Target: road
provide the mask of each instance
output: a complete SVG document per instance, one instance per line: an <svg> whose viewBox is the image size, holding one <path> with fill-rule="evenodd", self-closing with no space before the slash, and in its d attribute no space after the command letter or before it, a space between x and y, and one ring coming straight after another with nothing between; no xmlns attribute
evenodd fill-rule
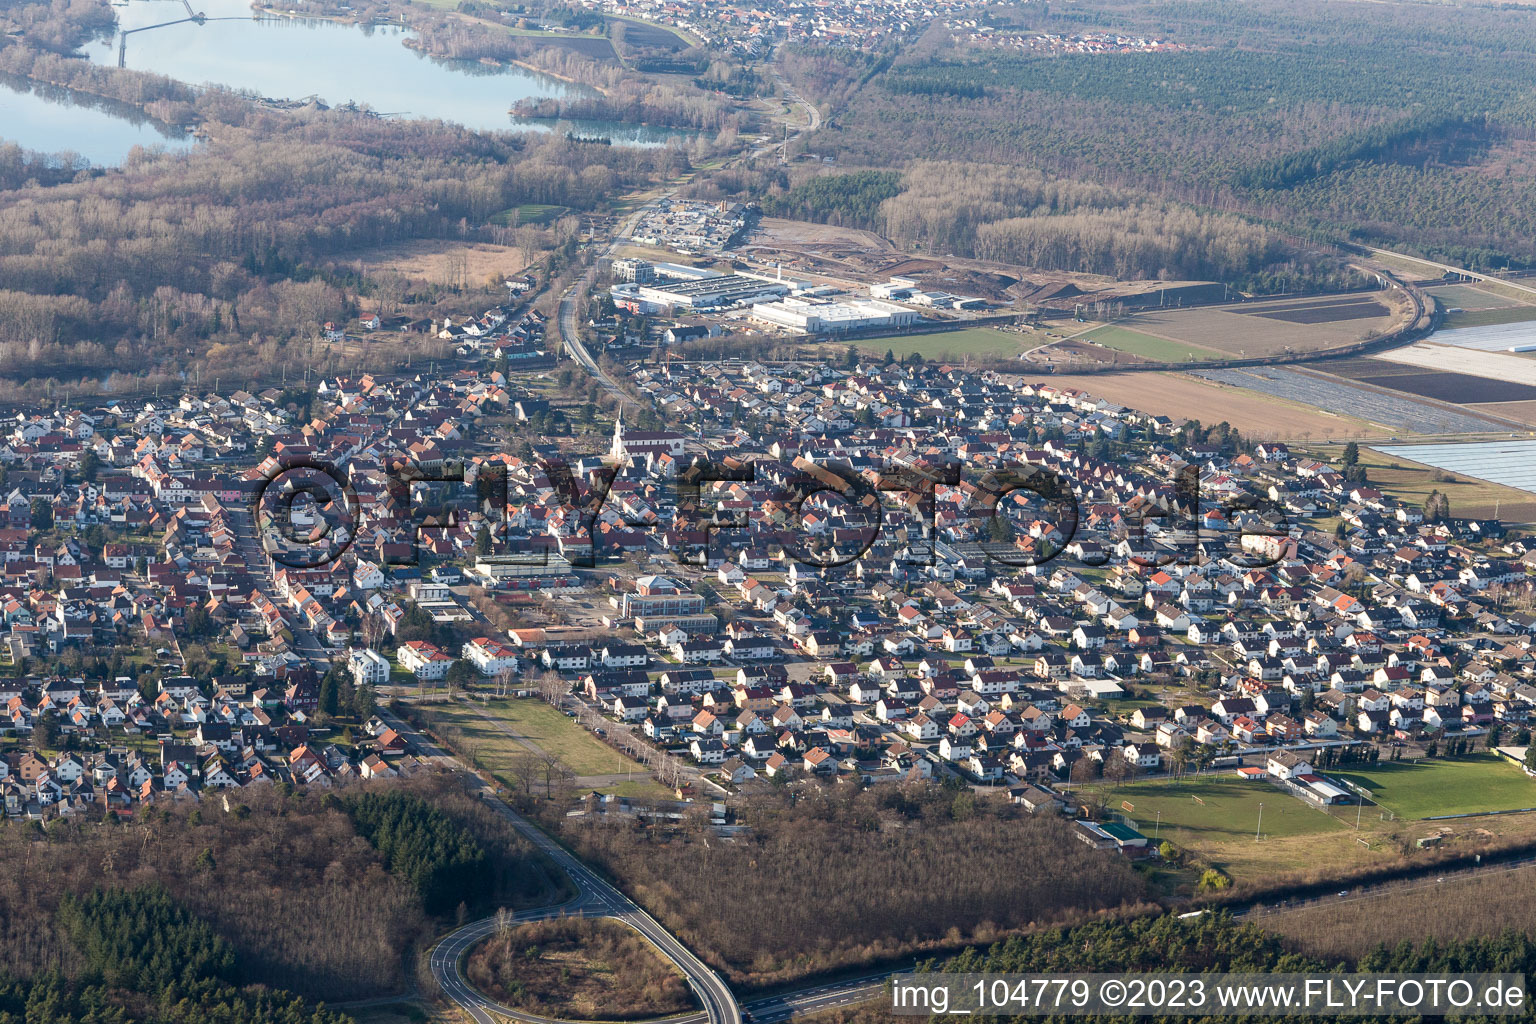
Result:
<svg viewBox="0 0 1536 1024"><path fill-rule="evenodd" d="M253 573L259 577L263 591L275 602L279 601L275 585L273 564L256 533L252 511L249 506L231 503L227 508L236 539L236 551ZM319 664L330 661L331 654L314 634L302 615L285 608L285 618L293 638L293 647L296 653L309 662Z"/></svg>
<svg viewBox="0 0 1536 1024"><path fill-rule="evenodd" d="M1515 282L1511 280L1403 253L1382 249L1371 249L1372 254L1394 258L1465 277L1482 282L1504 286L1536 298L1536 287Z"/></svg>
<svg viewBox="0 0 1536 1024"><path fill-rule="evenodd" d="M704 1010L695 1019L713 1024L742 1024L741 1009L724 981L644 910L496 796L484 780L391 713L381 712L381 717L426 757L462 775L494 811L503 816L522 837L566 872L578 894L567 904L527 911L518 916L520 920L536 920L572 914L616 918L638 931L684 974ZM498 1016L542 1024L541 1018L524 1015L499 1006L473 990L462 977L461 964L464 951L495 928L495 918L471 924L451 934L432 951L431 969L444 994L463 1008L478 1024L495 1024Z"/></svg>
<svg viewBox="0 0 1536 1024"><path fill-rule="evenodd" d="M555 324L566 352L620 402L628 402L630 397L599 365L581 339L579 329L579 310L595 280L602 259L611 259L617 249L629 240L640 221L660 203L672 199L683 186L680 182L663 191L631 213L615 231L610 243L578 282L571 285L561 294ZM786 98L805 112L807 124L787 134L783 141L764 140L748 152L736 156L721 166L728 166L759 157L776 149L786 150L791 142L821 127L821 115L816 107L802 98L784 80L776 64L771 60L768 65L771 74Z"/></svg>

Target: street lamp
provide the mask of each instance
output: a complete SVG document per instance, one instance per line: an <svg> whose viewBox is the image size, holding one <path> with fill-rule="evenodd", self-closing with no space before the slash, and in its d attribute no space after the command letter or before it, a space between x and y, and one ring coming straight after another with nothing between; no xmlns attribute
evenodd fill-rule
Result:
<svg viewBox="0 0 1536 1024"><path fill-rule="evenodd" d="M1258 804L1258 823L1256 827L1255 840L1257 843L1260 839L1260 832L1262 824L1262 810L1264 805L1262 801Z"/></svg>

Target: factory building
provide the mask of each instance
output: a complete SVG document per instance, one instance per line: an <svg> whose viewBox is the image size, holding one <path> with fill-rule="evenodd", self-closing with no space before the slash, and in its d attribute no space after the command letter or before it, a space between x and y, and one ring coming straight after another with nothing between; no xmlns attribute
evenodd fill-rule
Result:
<svg viewBox="0 0 1536 1024"><path fill-rule="evenodd" d="M613 263L614 274L622 280L611 288L611 294L616 304L651 311L663 309L684 310L720 309L766 300L790 293L794 283L738 274L725 274L705 268L666 263L653 263L637 260L620 260Z"/></svg>
<svg viewBox="0 0 1536 1024"><path fill-rule="evenodd" d="M874 300L855 300L843 302L814 302L796 298L779 301L753 304L751 318L760 322L812 334L890 327L905 327L917 322L920 318L915 311L891 303Z"/></svg>

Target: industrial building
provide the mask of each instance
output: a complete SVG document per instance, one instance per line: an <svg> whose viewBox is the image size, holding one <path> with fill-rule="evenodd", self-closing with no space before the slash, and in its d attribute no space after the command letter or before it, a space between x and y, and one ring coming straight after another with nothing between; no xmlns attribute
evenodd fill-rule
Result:
<svg viewBox="0 0 1536 1024"><path fill-rule="evenodd" d="M779 301L753 304L750 317L760 322L812 334L890 327L904 327L918 322L920 316L914 311L896 304L874 300L855 300L840 302L815 302L798 298L790 298Z"/></svg>
<svg viewBox="0 0 1536 1024"><path fill-rule="evenodd" d="M616 304L638 307L646 311L666 309L681 310L721 309L774 298L791 292L795 282L773 280L757 275L725 274L703 268L666 263L650 263L638 260L614 261L613 271L622 280L609 290Z"/></svg>

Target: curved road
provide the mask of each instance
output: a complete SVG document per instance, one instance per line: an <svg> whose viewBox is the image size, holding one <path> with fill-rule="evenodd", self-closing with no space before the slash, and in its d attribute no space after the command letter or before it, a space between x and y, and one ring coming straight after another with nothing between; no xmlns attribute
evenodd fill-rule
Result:
<svg viewBox="0 0 1536 1024"><path fill-rule="evenodd" d="M525 911L515 916L515 920L528 921L579 913L585 916L613 917L625 922L646 938L684 974L705 1012L699 1019L712 1024L742 1024L741 1010L725 982L648 913L500 799L480 777L389 712L380 711L380 717L415 745L422 755L464 776L480 793L487 806L507 820L520 835L567 873L578 894L567 904ZM433 949L430 968L445 994L465 1009L478 1024L497 1024L493 1013L542 1024L540 1019L510 1012L475 992L463 979L459 965L465 949L495 929L495 917L459 929Z"/></svg>

